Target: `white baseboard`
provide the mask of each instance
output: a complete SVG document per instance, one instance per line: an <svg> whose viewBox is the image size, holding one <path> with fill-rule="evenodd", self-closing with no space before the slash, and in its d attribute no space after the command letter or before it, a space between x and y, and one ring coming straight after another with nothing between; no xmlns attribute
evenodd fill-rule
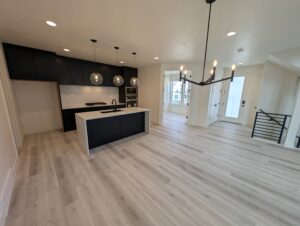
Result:
<svg viewBox="0 0 300 226"><path fill-rule="evenodd" d="M3 189L0 194L0 226L4 226L5 225L5 221L7 216L10 204L10 202L14 185L15 172L16 168L16 163L18 158L16 158L16 160L13 166L13 168L11 168L7 174L6 181L5 181Z"/></svg>

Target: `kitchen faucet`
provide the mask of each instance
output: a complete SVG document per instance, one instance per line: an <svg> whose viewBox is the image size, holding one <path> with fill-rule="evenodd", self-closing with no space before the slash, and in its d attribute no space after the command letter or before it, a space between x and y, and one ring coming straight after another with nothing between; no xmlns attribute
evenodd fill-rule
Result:
<svg viewBox="0 0 300 226"><path fill-rule="evenodd" d="M116 99L113 99L111 103L112 104L114 104L114 112L117 112L117 103Z"/></svg>

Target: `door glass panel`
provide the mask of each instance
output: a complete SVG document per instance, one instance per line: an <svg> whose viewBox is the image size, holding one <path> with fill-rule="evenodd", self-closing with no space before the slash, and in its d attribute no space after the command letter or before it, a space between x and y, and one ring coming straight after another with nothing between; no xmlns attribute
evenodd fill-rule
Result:
<svg viewBox="0 0 300 226"><path fill-rule="evenodd" d="M230 83L230 85L227 103L226 112L226 117L233 118L239 118L239 114L240 110L242 97L244 84L245 77L235 77L233 81L233 82Z"/></svg>
<svg viewBox="0 0 300 226"><path fill-rule="evenodd" d="M172 104L181 104L182 94L182 82L180 81L173 81L172 84L172 101L171 99Z"/></svg>

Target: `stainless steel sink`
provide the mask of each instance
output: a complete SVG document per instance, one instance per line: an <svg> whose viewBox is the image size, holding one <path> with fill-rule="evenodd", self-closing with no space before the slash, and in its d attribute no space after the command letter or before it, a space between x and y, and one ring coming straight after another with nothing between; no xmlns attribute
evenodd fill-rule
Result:
<svg viewBox="0 0 300 226"><path fill-rule="evenodd" d="M112 110L102 111L100 113L106 114L107 113L119 112L123 110L118 110L120 109L116 110Z"/></svg>

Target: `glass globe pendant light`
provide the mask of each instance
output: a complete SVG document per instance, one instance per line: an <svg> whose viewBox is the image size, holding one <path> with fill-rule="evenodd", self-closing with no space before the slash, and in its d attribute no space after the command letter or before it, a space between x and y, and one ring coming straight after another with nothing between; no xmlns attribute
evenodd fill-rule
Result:
<svg viewBox="0 0 300 226"><path fill-rule="evenodd" d="M124 80L122 76L120 75L115 75L113 79L113 81L114 85L119 87L123 85L124 84Z"/></svg>
<svg viewBox="0 0 300 226"><path fill-rule="evenodd" d="M103 80L103 76L98 72L92 72L90 75L90 81L92 85L98 86L102 84ZM93 39L91 39L92 44L93 42L94 54L94 60L96 63L96 54L95 45L97 42L97 40Z"/></svg>
<svg viewBox="0 0 300 226"><path fill-rule="evenodd" d="M94 73L91 73L90 78L90 80L92 84L97 86L102 84L103 80L103 78L101 74L96 72L92 72Z"/></svg>
<svg viewBox="0 0 300 226"><path fill-rule="evenodd" d="M139 86L139 81L137 77L135 76L131 78L130 81L130 85L135 88ZM135 66L135 60L136 52L134 52L132 53L133 57L133 63Z"/></svg>
<svg viewBox="0 0 300 226"><path fill-rule="evenodd" d="M130 80L130 85L135 88L138 87L139 83L139 82L137 77L132 77Z"/></svg>
<svg viewBox="0 0 300 226"><path fill-rule="evenodd" d="M124 83L124 78L120 75L115 75L113 78L113 82L115 86L119 87L123 85ZM116 51L116 63L118 66L118 53L119 47L117 46L115 47L114 47Z"/></svg>

